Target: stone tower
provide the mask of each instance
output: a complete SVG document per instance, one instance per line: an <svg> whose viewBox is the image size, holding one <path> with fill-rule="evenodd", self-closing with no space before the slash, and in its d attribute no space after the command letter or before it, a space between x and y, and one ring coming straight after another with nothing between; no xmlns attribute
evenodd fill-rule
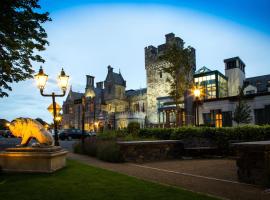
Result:
<svg viewBox="0 0 270 200"><path fill-rule="evenodd" d="M234 58L229 58L224 60L225 66L225 74L228 78L228 96L237 96L239 93L239 88L241 88L245 79L245 63L238 57L232 57Z"/></svg>
<svg viewBox="0 0 270 200"><path fill-rule="evenodd" d="M170 89L170 85L167 80L168 74L164 74L161 70L162 66L169 64L161 61L157 58L162 55L167 48L174 45L182 49L184 48L184 42L181 38L177 37L176 38L174 33L170 33L166 35L165 34L166 42L160 45L156 48L157 47L151 46L145 47L145 65L147 81L147 115L148 123L154 124L158 124L157 101L157 97L165 97L169 96ZM194 53L194 72L196 68L195 53L195 49L192 48Z"/></svg>

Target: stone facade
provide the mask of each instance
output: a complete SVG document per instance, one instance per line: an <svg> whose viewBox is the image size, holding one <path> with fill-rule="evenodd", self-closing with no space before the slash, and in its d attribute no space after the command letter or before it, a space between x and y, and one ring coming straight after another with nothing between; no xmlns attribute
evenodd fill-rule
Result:
<svg viewBox="0 0 270 200"><path fill-rule="evenodd" d="M135 121L140 123L141 127L148 125L158 126L159 122L157 100L160 97L169 97L170 86L167 80L170 76L162 72L161 69L163 65L168 65L169 63L159 61L159 56L163 54L168 47L175 45L179 48L184 49L184 44L183 40L172 33L166 35L166 42L157 47L150 46L145 48L145 67L147 78L147 89L145 88L134 90L126 90L126 82L121 73L115 73L112 67L108 66L107 76L103 82L98 82L96 87L94 87L94 77L87 74L85 93L79 93L75 92L71 89L63 106L63 128L81 128L82 114L82 110L81 99L85 96L93 96L95 93L95 98L86 98L85 126L87 130L91 130L96 129L95 124L99 122L99 127L118 128L122 128L127 127L128 123ZM189 109L184 113L191 113L188 115L192 115L192 100L187 102L183 97L183 110L187 108ZM195 49L193 49L194 55L194 68L192 74L196 68Z"/></svg>
<svg viewBox="0 0 270 200"><path fill-rule="evenodd" d="M184 47L184 42L181 38L177 37L172 33L165 35L166 39L165 43L160 45L157 47L151 46L145 47L145 66L147 81L147 119L149 124L159 124L158 113L158 103L157 99L160 97L168 97L170 90L170 85L167 80L170 76L170 75L162 72L162 68L167 65L169 65L169 63L162 61L158 58L165 53L163 52L172 45L176 45L178 48L183 49ZM194 67L192 73L196 71L196 61L195 50L196 49L192 48L194 53ZM189 108L189 110L193 108ZM183 101L184 103L184 98ZM188 104L183 104L186 105Z"/></svg>
<svg viewBox="0 0 270 200"><path fill-rule="evenodd" d="M64 129L69 128L73 128L82 129L82 100L85 96L85 130L96 130L103 129L126 128L129 123L134 121L140 123L141 127L145 127L146 94L146 88L135 90L126 90L126 82L120 73L115 73L112 67L108 65L108 70L106 78L103 82L97 82L95 88L94 83L94 77L89 75L86 76L86 84L85 93L80 93L70 90L66 100L63 104L63 118L62 125Z"/></svg>

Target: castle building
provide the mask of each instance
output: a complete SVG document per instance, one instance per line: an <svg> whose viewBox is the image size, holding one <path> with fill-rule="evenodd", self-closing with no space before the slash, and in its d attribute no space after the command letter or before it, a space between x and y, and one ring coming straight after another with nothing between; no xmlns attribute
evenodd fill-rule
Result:
<svg viewBox="0 0 270 200"><path fill-rule="evenodd" d="M112 129L125 128L131 122L138 122L141 127L172 127L188 125L193 125L195 120L195 109L198 109L198 120L200 125L204 125L220 127L225 126L232 126L236 125L233 119L233 114L237 105L238 100L239 88L244 88L244 99L251 108L252 124L270 124L270 75L246 78L245 70L246 64L238 57L233 57L224 60L225 66L225 75L217 70L211 70L206 67L203 67L196 71L196 56L195 49L191 47L193 57L192 62L193 68L189 75L193 78L193 82L196 87L200 88L202 94L199 100L199 105L195 104L195 99L191 91L187 90L183 95L181 102L177 102L181 109L176 108L176 104L169 95L170 90L170 86L167 80L170 76L161 70L164 66L170 64L159 60L159 57L164 54L165 50L173 45L183 50L184 46L183 40L172 33L165 35L165 43L157 47L151 46L145 47L145 58L146 82L147 88L143 88L134 90L126 90L126 81L120 72L116 73L111 66L107 66L107 75L104 81L97 82L95 87L95 81L93 76L86 75L86 85L84 93L73 92L71 88L63 105L63 113L62 128L82 128L82 113L83 109L82 102L83 97L85 97L85 130Z"/></svg>

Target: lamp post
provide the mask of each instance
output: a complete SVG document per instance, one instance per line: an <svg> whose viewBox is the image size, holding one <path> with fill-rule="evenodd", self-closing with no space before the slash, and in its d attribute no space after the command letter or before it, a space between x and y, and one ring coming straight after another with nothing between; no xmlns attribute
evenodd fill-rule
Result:
<svg viewBox="0 0 270 200"><path fill-rule="evenodd" d="M195 97L195 105L196 107L195 110L196 108L195 113L195 125L198 126L199 126L199 109L198 104L199 106L199 101L201 94L201 92L199 88L195 88L193 92L193 93Z"/></svg>
<svg viewBox="0 0 270 200"><path fill-rule="evenodd" d="M68 83L69 76L67 76L62 68L60 75L58 77L58 84L62 91L62 94L56 94L53 92L50 94L44 94L43 90L44 91L48 77L49 76L45 74L42 68L40 66L39 73L34 76L37 83L37 85L40 91L40 94L45 97L52 97L53 105L53 115L54 127L54 131L55 135L54 136L55 142L55 146L59 146L58 136L57 123L57 117L56 106L55 97L61 97L65 96Z"/></svg>
<svg viewBox="0 0 270 200"><path fill-rule="evenodd" d="M85 95L82 96L82 121L81 119L82 125L82 143L84 143L85 131L85 114L86 108L85 110L86 104L86 98L90 98L90 100L94 99L95 95L95 93L93 89L92 88L88 88L86 91ZM94 119L95 117L95 106L94 108ZM94 104L94 101L93 102Z"/></svg>

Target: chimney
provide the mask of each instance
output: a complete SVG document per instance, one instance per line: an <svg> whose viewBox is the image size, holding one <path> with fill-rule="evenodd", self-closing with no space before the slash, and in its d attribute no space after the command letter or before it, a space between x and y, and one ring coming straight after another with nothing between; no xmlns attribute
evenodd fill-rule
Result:
<svg viewBox="0 0 270 200"><path fill-rule="evenodd" d="M97 82L96 85L97 88L102 89L103 89L103 82Z"/></svg>
<svg viewBox="0 0 270 200"><path fill-rule="evenodd" d="M88 88L92 87L93 89L94 85L94 79L95 77L94 76L86 75L86 88Z"/></svg>
<svg viewBox="0 0 270 200"><path fill-rule="evenodd" d="M113 69L109 64L108 69L108 73L112 73L113 71Z"/></svg>

